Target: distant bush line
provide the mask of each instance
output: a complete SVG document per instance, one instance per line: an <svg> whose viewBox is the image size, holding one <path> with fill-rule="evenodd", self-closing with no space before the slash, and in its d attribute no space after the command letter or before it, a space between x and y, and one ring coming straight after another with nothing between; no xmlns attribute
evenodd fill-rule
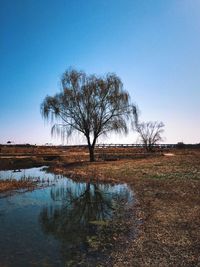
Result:
<svg viewBox="0 0 200 267"><path fill-rule="evenodd" d="M56 146L50 145L52 146L46 145L38 145L24 144L0 144L0 147L10 147L31 148L38 147L45 148L49 147L60 148L87 148L87 145L62 145L54 145ZM190 149L200 148L200 143L196 144L186 144L182 142L180 142L176 144L157 144L153 146L156 148L172 148L183 149L187 148ZM117 147L118 148L122 147L123 148L142 148L145 146L142 144L98 144L97 143L96 148L104 148L108 147L113 148Z"/></svg>

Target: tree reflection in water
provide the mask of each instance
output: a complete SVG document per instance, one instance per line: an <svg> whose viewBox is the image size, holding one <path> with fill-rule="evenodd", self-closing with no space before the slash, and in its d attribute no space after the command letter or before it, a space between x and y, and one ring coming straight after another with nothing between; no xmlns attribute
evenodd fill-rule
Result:
<svg viewBox="0 0 200 267"><path fill-rule="evenodd" d="M113 212L116 211L118 204L131 201L132 197L131 193L126 186L112 186L108 185L87 183L88 184L78 184L77 182L76 186L56 186L51 188L51 197L53 201L51 205L43 209L40 215L40 222L44 233L48 235L52 235L61 242L62 254L65 262L73 262L73 260L80 260L82 254L88 254L88 238L94 236L97 232L99 228L102 228L106 221L112 218Z"/></svg>

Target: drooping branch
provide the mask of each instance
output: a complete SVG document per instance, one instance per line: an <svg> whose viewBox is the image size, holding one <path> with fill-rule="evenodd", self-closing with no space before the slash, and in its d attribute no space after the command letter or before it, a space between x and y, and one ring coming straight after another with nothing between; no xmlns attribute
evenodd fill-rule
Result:
<svg viewBox="0 0 200 267"><path fill-rule="evenodd" d="M92 154L97 140L99 136L108 132L121 132L128 133L128 128L127 124L128 120L134 121L137 117L137 107L131 103L129 94L123 89L123 85L119 77L114 74L107 74L106 77L98 77L94 75L88 76L83 72L70 69L63 74L61 82L62 82L62 91L54 96L47 96L44 100L41 106L42 114L44 118L56 122L54 128L60 129L63 124L63 131L65 131L67 136L71 135L73 131L77 131L85 135L88 143L88 148Z"/></svg>
<svg viewBox="0 0 200 267"><path fill-rule="evenodd" d="M162 134L164 131L164 126L163 122L156 122L158 121L153 122L149 121L150 122L145 122L137 123L136 126L136 130L138 133L141 139L141 140L145 147L147 151L151 151L154 145L163 140L162 135Z"/></svg>

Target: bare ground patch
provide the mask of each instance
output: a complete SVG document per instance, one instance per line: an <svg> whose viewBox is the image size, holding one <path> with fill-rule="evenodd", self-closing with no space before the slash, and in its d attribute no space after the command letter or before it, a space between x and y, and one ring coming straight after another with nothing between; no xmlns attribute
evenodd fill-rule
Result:
<svg viewBox="0 0 200 267"><path fill-rule="evenodd" d="M10 179L6 180L0 180L0 193L2 193L13 190L26 189L27 189L31 190L35 188L36 184L36 182L30 181L24 181L22 180L18 181L13 179Z"/></svg>
<svg viewBox="0 0 200 267"><path fill-rule="evenodd" d="M185 151L181 154L180 152L173 157L166 157L162 156L158 157L133 160L123 160L108 162L85 163L68 165L66 169L61 166L57 171L78 179L93 179L101 181L118 182L126 182L132 187L138 200L138 206L136 212L137 219L141 222L138 237L129 241L129 245L127 248L123 247L123 241L121 240L122 248L118 247L117 251L113 250L112 258L115 259L112 265L118 267L125 266L200 266L200 257L199 253L200 249L200 151Z"/></svg>
<svg viewBox="0 0 200 267"><path fill-rule="evenodd" d="M160 156L144 158L129 159L129 158L111 161L102 161L91 163L84 161L80 163L79 159L82 159L81 152L70 156L70 153L62 155L62 162L54 164L53 169L57 172L73 178L85 180L97 180L103 182L125 182L129 184L135 192L138 203L134 213L140 223L137 238L127 240L125 236L121 236L115 241L119 244L113 249L112 256L113 261L111 265L116 267L129 266L200 266L200 258L199 254L200 248L200 150L173 150L174 156ZM128 246L123 245L128 241ZM77 157L74 162L73 156Z"/></svg>

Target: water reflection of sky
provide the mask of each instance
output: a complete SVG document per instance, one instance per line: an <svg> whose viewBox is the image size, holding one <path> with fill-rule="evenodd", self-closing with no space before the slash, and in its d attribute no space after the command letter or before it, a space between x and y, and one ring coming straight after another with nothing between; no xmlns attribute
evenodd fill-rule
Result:
<svg viewBox="0 0 200 267"><path fill-rule="evenodd" d="M10 171L0 172L1 177L4 178L11 174L12 178L21 179L21 174L32 177L39 177L42 179L48 179L54 182L50 186L38 189L31 192L27 192L13 195L5 198L0 199L0 264L7 266L49 266L61 266L77 257L76 253L86 253L87 249L86 245L88 236L93 236L96 232L96 226L90 223L97 221L106 221L112 218L113 211L121 202L129 202L133 200L133 195L126 184L116 185L85 183L77 183L72 180L46 172L43 168L33 168L24 170L20 173Z"/></svg>
<svg viewBox="0 0 200 267"><path fill-rule="evenodd" d="M13 170L0 171L0 179L14 179L19 180L24 177L30 177L37 178L39 177L43 179L51 179L51 180L55 178L55 174L47 173L44 171L42 170L46 168L44 167L34 167L36 168L22 169L17 170L13 171ZM42 178L41 176L42 174Z"/></svg>

